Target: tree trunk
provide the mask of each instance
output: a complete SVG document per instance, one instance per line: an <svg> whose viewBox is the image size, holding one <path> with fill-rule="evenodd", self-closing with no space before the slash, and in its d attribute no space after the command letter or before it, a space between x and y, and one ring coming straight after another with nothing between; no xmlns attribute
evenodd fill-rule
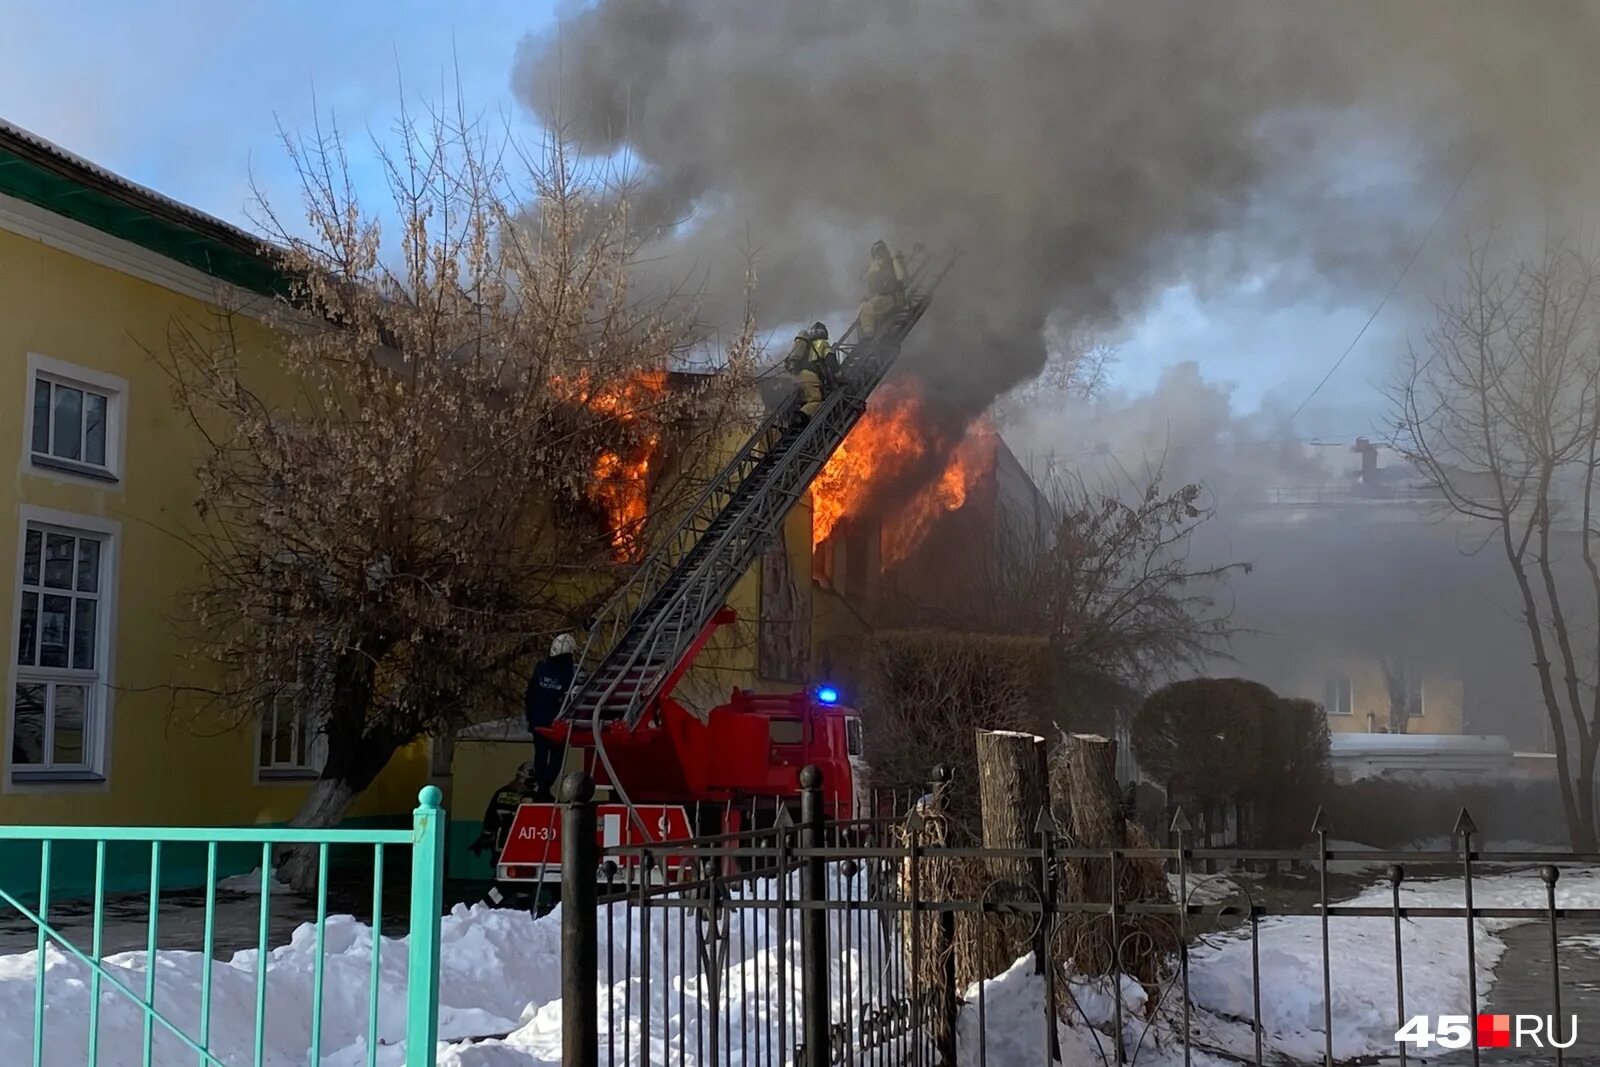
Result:
<svg viewBox="0 0 1600 1067"><path fill-rule="evenodd" d="M1062 737L1062 756L1057 763L1057 779L1053 784L1055 790L1069 798L1071 822L1067 829L1076 843L1084 847L1127 848L1127 829L1123 814L1122 795L1115 778L1116 746L1114 741L1098 735L1073 734Z"/></svg>
<svg viewBox="0 0 1600 1067"><path fill-rule="evenodd" d="M987 848L1030 848L1038 846L1035 829L1040 812L1047 808L1049 799L1047 762L1044 738L1035 735L1008 731L978 730L976 739L983 845Z"/></svg>
<svg viewBox="0 0 1600 1067"><path fill-rule="evenodd" d="M381 721L368 722L373 693L374 662L354 649L338 657L333 670L331 703L322 730L326 754L320 776L289 825L308 828L330 828L342 821L354 799L369 787L407 738L402 737L392 726ZM315 892L318 878L318 848L308 845L280 846L273 855L279 878L299 893Z"/></svg>
<svg viewBox="0 0 1600 1067"><path fill-rule="evenodd" d="M1032 849L1040 846L1035 830L1040 814L1049 808L1047 755L1043 738L1028 733L977 730L976 741L983 847L1005 849ZM1010 968L1016 960L1034 949L1032 938L1035 924L1025 916L976 916L973 912L958 915L957 943L970 961L958 969L967 980L992 978ZM994 859L986 862L988 883L984 893L991 901L1036 900L1044 879L1040 861L1024 859Z"/></svg>
<svg viewBox="0 0 1600 1067"><path fill-rule="evenodd" d="M1051 767L1051 792L1068 800L1070 822L1065 828L1071 847L1102 849L1149 848L1152 844L1140 829L1130 831L1115 774L1117 744L1101 735L1064 734ZM1088 975L1109 974L1118 963L1123 971L1153 990L1160 984L1169 954L1176 948L1174 933L1164 916L1122 915L1114 937L1110 916L1098 914L1071 914L1062 923L1065 942L1058 953L1073 960L1078 973ZM1119 859L1114 865L1110 857L1068 860L1065 900L1101 904L1164 903L1172 899L1164 870L1158 861Z"/></svg>

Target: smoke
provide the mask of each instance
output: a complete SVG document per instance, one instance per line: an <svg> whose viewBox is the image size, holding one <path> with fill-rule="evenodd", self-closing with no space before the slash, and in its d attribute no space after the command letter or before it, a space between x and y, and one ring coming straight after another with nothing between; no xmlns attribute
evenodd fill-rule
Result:
<svg viewBox="0 0 1600 1067"><path fill-rule="evenodd" d="M1231 383L1207 378L1194 362L1170 366L1147 392L1109 391L1090 400L1033 406L1005 429L1007 439L1040 481L1052 467L1099 490L1136 495L1159 467L1165 488L1199 482L1215 512L1183 548L1198 563L1249 562L1251 571L1229 583L1230 623L1241 631L1230 642L1231 661L1212 664L1209 674L1248 676L1286 694L1321 700L1329 678L1351 676L1357 710L1375 710L1382 723L1387 700L1380 668L1384 662L1424 672L1439 702L1464 701L1469 732L1505 733L1521 744L1539 744L1544 717L1520 616L1519 596L1496 543L1484 544L1484 527L1459 521L1439 505L1363 498L1353 492L1362 463L1349 436L1312 443L1294 436L1284 409L1239 410ZM1400 456L1381 446L1377 456L1380 480L1397 496L1421 481Z"/></svg>
<svg viewBox="0 0 1600 1067"><path fill-rule="evenodd" d="M1487 203L1513 186L1548 194L1587 186L1594 171L1600 38L1593 7L1551 0L1535 5L1364 2L1276 4L1254 0L919 0L600 0L521 43L512 81L519 100L597 157L627 153L644 176L637 205L642 224L658 229L661 279L693 273L703 287L708 318L732 322L742 304L748 253L753 252L763 320L790 323L852 311L871 238L959 247L964 255L917 347L918 370L959 418L969 417L1044 365L1043 326L1053 315L1072 329L1107 331L1136 314L1159 288L1180 281L1204 288L1246 275L1291 278L1299 288L1379 288L1416 241L1418 205L1364 202L1362 170L1403 167L1420 201L1435 205L1471 156L1480 158L1479 194Z"/></svg>
<svg viewBox="0 0 1600 1067"><path fill-rule="evenodd" d="M519 101L594 155L638 164L637 219L658 234L649 268L664 286L691 274L713 322L738 318L752 261L763 322L845 321L854 310L870 240L957 246L964 254L906 356L956 428L1041 372L1051 330L1116 340L1167 287L1184 284L1200 297L1248 288L1263 309L1313 302L1367 307L1388 288L1468 169L1458 205L1411 275L1427 290L1468 221L1515 226L1589 214L1600 182L1600 5L1571 0L1519 4L1450 0L1185 0L597 0L521 43L512 82ZM1290 668L1315 661L1309 642L1372 648L1376 619L1412 619L1382 636L1427 631L1429 645L1407 655L1456 655L1493 637L1497 673L1527 677L1515 633L1481 623L1510 617L1486 556L1468 556L1448 526L1345 526L1331 516L1257 522L1247 507L1223 507L1196 551L1258 564L1241 589L1240 623L1262 631L1248 646L1263 679L1299 690ZM1173 367L1151 394L1041 405L1005 433L1023 459L1054 450L1064 468L1116 480L1146 459L1165 458L1169 480L1202 480L1223 504L1241 503L1271 487L1346 482L1359 459L1345 450L1300 444L1287 409L1240 414L1229 391L1191 367Z"/></svg>

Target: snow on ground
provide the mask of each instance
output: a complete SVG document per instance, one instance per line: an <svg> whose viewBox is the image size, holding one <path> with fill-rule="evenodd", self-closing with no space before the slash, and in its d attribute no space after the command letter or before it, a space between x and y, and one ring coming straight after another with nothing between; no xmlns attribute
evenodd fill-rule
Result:
<svg viewBox="0 0 1600 1067"><path fill-rule="evenodd" d="M560 1063L559 911L536 921L522 911L459 907L444 919L439 1062L444 1067L538 1067ZM640 978L622 978L625 957L642 951L640 921L620 907L600 920L601 1012L615 1007L617 1059L647 1038L653 1060L705 1064L709 991L701 982L699 916L681 909L651 909L649 1026L644 1034ZM720 969L722 1018L733 1018L733 1047L721 1049L725 1064L768 1059L773 1049L793 1048L800 1004L798 923L781 938L764 911L733 912ZM1259 922L1262 1011L1268 1049L1306 1061L1320 1060L1322 1050L1321 927L1317 917L1281 917ZM1373 1055L1391 1050L1394 1021L1393 927L1388 919L1334 917L1330 921L1336 1056ZM1210 935L1192 950L1189 978L1197 1064L1250 1053L1253 1046L1252 958L1247 932ZM346 916L327 922L323 1064L350 1067L365 1063L371 931ZM1414 919L1403 924L1407 1013L1463 1012L1467 999L1464 919ZM304 1067L307 1057L316 931L306 925L287 946L270 951L265 1064ZM990 1063L1040 1062L1045 1039L1043 982L1027 958L984 985L982 1030ZM81 962L52 948L46 952L46 1064L75 1067L85 1062L88 970ZM253 1036L256 954L252 949L212 964L212 1045L225 1062L249 1062ZM883 967L882 933L871 913L832 915L834 1018L858 1018L869 976ZM1124 1041L1143 1063L1169 1066L1183 1062L1177 1034L1182 990L1176 976L1168 987L1148 993L1130 981L1123 983ZM1099 1062L1098 1049L1110 1049L1114 1001L1107 980L1074 983L1070 990L1086 1025L1057 1028L1066 1062ZM156 1006L186 1033L198 1033L202 956L173 950L158 955ZM0 955L0 1047L30 1048L36 954ZM395 1067L403 1061L406 960L404 942L385 938L382 950L378 1063ZM102 993L100 1062L115 1067L141 1062L142 1016L127 998L107 987ZM1476 905L1543 907L1546 889L1532 870L1473 879ZM1480 997L1491 987L1506 920L1475 922ZM1558 885L1559 905L1600 907L1600 870L1567 871ZM1461 879L1404 884L1401 902L1412 906L1461 904ZM144 953L124 953L105 960L109 973L131 989L144 989ZM978 1055L978 989L968 990L958 1033L964 1059ZM157 1027L156 1064L193 1062L193 1053ZM866 877L835 878L834 894L861 900ZM1390 889L1380 883L1349 902L1387 907ZM604 962L610 953L618 982L607 987ZM752 890L769 899L776 887L769 881Z"/></svg>
<svg viewBox="0 0 1600 1067"><path fill-rule="evenodd" d="M1182 883L1176 874L1168 873L1168 881L1174 900L1180 899L1180 884L1187 898L1189 904L1203 906L1219 904L1229 900L1241 891L1234 876L1216 875L1189 875Z"/></svg>
<svg viewBox="0 0 1600 1067"><path fill-rule="evenodd" d="M261 889L261 869L257 868L249 872L218 880L217 889L240 893L260 895ZM270 889L272 893L293 892L293 888L275 877L271 880Z"/></svg>

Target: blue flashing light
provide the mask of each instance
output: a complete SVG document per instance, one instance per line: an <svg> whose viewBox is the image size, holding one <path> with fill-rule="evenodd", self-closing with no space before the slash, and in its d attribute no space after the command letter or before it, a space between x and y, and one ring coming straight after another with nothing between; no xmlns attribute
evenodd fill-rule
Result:
<svg viewBox="0 0 1600 1067"><path fill-rule="evenodd" d="M836 688L829 686L823 686L818 688L815 695L819 703L826 705L833 705L837 703L839 699L839 692Z"/></svg>

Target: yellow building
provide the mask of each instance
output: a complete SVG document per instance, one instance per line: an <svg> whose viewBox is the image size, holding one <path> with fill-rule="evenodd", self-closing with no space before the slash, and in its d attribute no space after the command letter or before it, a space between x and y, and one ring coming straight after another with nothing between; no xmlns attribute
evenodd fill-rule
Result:
<svg viewBox="0 0 1600 1067"><path fill-rule="evenodd" d="M1461 680L1434 670L1388 665L1387 672L1381 659L1368 656L1332 654L1315 660L1320 677L1304 677L1294 691L1320 701L1326 711L1330 729L1336 732L1391 732L1391 674L1399 678L1397 688L1405 691L1405 734L1458 734L1462 732L1464 686Z"/></svg>
<svg viewBox="0 0 1600 1067"><path fill-rule="evenodd" d="M169 380L151 353L161 351L174 321L207 318L220 300L247 313L245 324L265 359L272 355L271 330L248 315L267 316L280 281L250 235L125 180L14 127L0 123L0 470L13 472L0 487L0 646L7 650L0 821L9 823L260 824L285 822L294 814L317 770L315 734L293 719L207 734L172 718L169 691L188 646L169 620L196 571L196 559L178 536L193 513L200 443L173 407ZM401 754L359 803L355 818L395 816L409 811L427 772L425 747ZM0 853L0 882L36 885L36 856L19 850ZM112 856L114 885L133 885L145 878L142 856ZM173 885L193 877L196 858L169 857L162 868ZM89 856L57 851L55 869L84 876Z"/></svg>

